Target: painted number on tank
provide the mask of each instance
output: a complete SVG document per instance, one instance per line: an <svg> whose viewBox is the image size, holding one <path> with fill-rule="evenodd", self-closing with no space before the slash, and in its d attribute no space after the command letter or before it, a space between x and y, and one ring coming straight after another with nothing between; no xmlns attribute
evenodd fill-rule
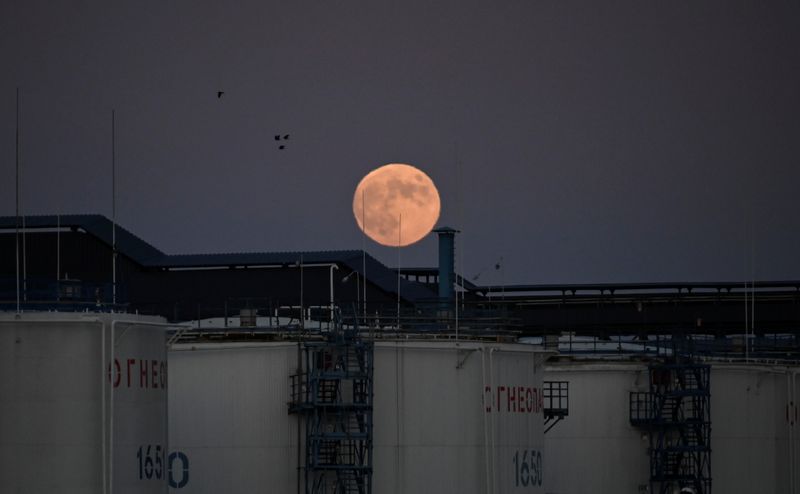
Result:
<svg viewBox="0 0 800 494"><path fill-rule="evenodd" d="M515 486L532 487L541 486L543 481L542 456L540 451L532 450L523 450L522 453L516 450L513 459L515 474Z"/></svg>
<svg viewBox="0 0 800 494"><path fill-rule="evenodd" d="M182 488L186 486L189 480L189 461L187 456L183 452L177 451L170 454L168 458L168 464L169 486L172 488Z"/></svg>
<svg viewBox="0 0 800 494"><path fill-rule="evenodd" d="M164 474L163 450L161 445L144 445L139 447L137 452L139 480L162 479Z"/></svg>

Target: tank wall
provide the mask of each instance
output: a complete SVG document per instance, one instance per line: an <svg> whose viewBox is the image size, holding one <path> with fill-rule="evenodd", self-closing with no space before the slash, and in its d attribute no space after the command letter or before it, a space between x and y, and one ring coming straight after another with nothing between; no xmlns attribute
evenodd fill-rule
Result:
<svg viewBox="0 0 800 494"><path fill-rule="evenodd" d="M297 418L288 415L289 379L297 364L297 345L276 343L257 346L224 347L201 344L196 351L188 348L170 351L169 426L171 451L173 455L172 492L190 494L249 493L266 491L287 493L296 491L297 456Z"/></svg>
<svg viewBox="0 0 800 494"><path fill-rule="evenodd" d="M491 346L475 346L459 349L451 345L420 345L397 343L376 344L375 381L374 484L378 492L397 493L430 492L456 493L483 492L543 492L543 476L539 469L543 461L542 417L539 399L541 388L540 355L529 352L515 351L510 346L490 352Z"/></svg>
<svg viewBox="0 0 800 494"><path fill-rule="evenodd" d="M757 492L790 492L792 469L790 444L792 431L786 414L790 387L791 374L764 367L714 366L712 370L712 473L714 480L714 489L720 492L742 493ZM793 492L800 492L796 487Z"/></svg>
<svg viewBox="0 0 800 494"><path fill-rule="evenodd" d="M570 415L545 435L545 448L550 459L545 466L545 475L552 481L550 492L557 494L571 494L603 492L645 492L649 482L648 438L645 432L629 424L628 395L629 391L647 391L649 387L647 366L630 363L593 364L577 362L565 362L546 366L545 380L564 380L570 383ZM746 367L726 364L713 364L711 374L711 470L714 491L734 494L756 492L783 492L800 494L800 485L797 481L800 458L798 454L797 428L787 416L792 375L786 368L754 365Z"/></svg>
<svg viewBox="0 0 800 494"><path fill-rule="evenodd" d="M792 371L792 378L794 386L794 393L791 397L787 413L790 418L791 437L793 438L793 446L789 460L794 469L792 478L793 480L794 494L800 494L800 368L794 368Z"/></svg>
<svg viewBox="0 0 800 494"><path fill-rule="evenodd" d="M107 409L107 420L111 421L113 436L108 439L113 446L109 452L113 457L114 465L109 477L114 486L113 492L123 494L166 493L168 480L167 397L168 376L165 332L163 327L124 323L115 324L112 350L109 325L106 340L108 345L106 375L112 388L106 399L113 400L113 408Z"/></svg>
<svg viewBox="0 0 800 494"><path fill-rule="evenodd" d="M546 366L545 381L569 381L569 416L545 434L545 447L550 461L545 464L545 474L550 481L549 492L563 494L628 492L637 493L649 485L649 472L648 439L646 434L630 426L628 406L630 391L645 391L648 385L647 367L642 365L605 365L566 364Z"/></svg>
<svg viewBox="0 0 800 494"><path fill-rule="evenodd" d="M388 494L424 489L419 483L426 482L431 491L447 490L453 487L470 492L467 488L475 473L483 471L482 423L467 411L480 408L480 388L471 393L458 385L460 375L480 384L480 366L471 364L457 371L457 353L446 349L423 351L409 349L401 345L379 344L375 347L374 402L373 484L376 489L385 488ZM451 414L453 407L460 407L465 413ZM457 472L470 472L466 477L457 478ZM455 478L455 486L449 487L445 484ZM441 474L435 475L434 469L438 469ZM459 450L460 445L467 446Z"/></svg>
<svg viewBox="0 0 800 494"><path fill-rule="evenodd" d="M540 354L524 346L502 345L489 356L488 347L474 345L458 350L451 344L378 342L375 347L374 402L373 492L393 494L426 492L457 493L544 492L544 486L533 485L533 468L542 469L542 415L538 400L541 388ZM181 345L170 353L170 438L173 454L183 454L188 464L188 483L171 491L177 493L251 493L269 487L270 492L295 492L297 485L297 439L298 417L288 414L289 376L296 371L297 346L275 343L249 347L213 344ZM510 400L507 388L515 386L514 400ZM501 390L499 398L492 390Z"/></svg>
<svg viewBox="0 0 800 494"><path fill-rule="evenodd" d="M119 381L111 357L111 318L107 316L63 314L23 314L20 321L0 319L0 492L51 493L101 493L104 485L113 485L117 493L164 493L166 488L165 452L166 448L166 394L160 389L115 389L112 403L112 382ZM117 347L120 354L166 366L163 328L129 326L128 331ZM152 445L148 466L140 478L136 449L141 445ZM160 446L160 468L155 456L155 446Z"/></svg>

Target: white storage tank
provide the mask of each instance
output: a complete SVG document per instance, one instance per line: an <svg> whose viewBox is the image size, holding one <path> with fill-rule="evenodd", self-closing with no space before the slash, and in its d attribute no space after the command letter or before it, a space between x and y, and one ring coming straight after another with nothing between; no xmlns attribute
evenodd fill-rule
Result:
<svg viewBox="0 0 800 494"><path fill-rule="evenodd" d="M527 345L509 344L410 342L377 342L375 346L374 469L375 493L468 493L545 492L546 481L542 465L549 461L543 447L542 380L541 365L546 355Z"/></svg>
<svg viewBox="0 0 800 494"><path fill-rule="evenodd" d="M648 438L646 433L631 426L629 422L629 391L648 391L649 381L647 366L642 364L567 362L545 365L545 379L549 381L569 381L569 415L545 434L545 446L549 460L545 465L545 474L550 482L548 492L555 494L584 494L626 492L634 493L647 492L649 473Z"/></svg>
<svg viewBox="0 0 800 494"><path fill-rule="evenodd" d="M169 353L169 427L171 451L171 484L172 492L190 494L248 493L263 492L290 493L296 491L298 418L288 414L289 386L290 375L296 372L297 344L260 342L256 343L206 343L174 345Z"/></svg>
<svg viewBox="0 0 800 494"><path fill-rule="evenodd" d="M166 392L167 370L164 326L161 319L124 314L64 313L0 313L0 492L50 494L54 492L76 494L124 493L137 494L162 493L167 491Z"/></svg>
<svg viewBox="0 0 800 494"><path fill-rule="evenodd" d="M766 492L800 494L800 453L798 441L798 425L795 418L797 397L796 376L800 368L768 365L718 364L712 366L711 382L712 390L712 470L715 492L737 493Z"/></svg>
<svg viewBox="0 0 800 494"><path fill-rule="evenodd" d="M427 492L458 493L547 492L543 465L549 460L544 452L542 426L541 366L546 354L528 345L471 342L411 341L376 341L374 349L374 379L373 492L390 494ZM180 465L188 465L185 485L173 484L173 492L192 494L271 492L296 492L298 488L298 466L305 462L296 445L306 442L298 416L288 414L289 377L297 368L297 343L194 343L176 344L170 352L170 441L175 454L181 455Z"/></svg>
<svg viewBox="0 0 800 494"><path fill-rule="evenodd" d="M549 460L545 465L545 474L551 482L549 489L553 494L587 494L599 492L649 492L649 441L646 431L629 424L629 392L649 390L649 372L646 364L622 361L591 362L566 360L547 364L544 379L569 382L570 404L569 416L544 435ZM799 389L797 383L798 367L711 362L711 471L713 492L733 494L758 492L800 494L800 427L794 417Z"/></svg>

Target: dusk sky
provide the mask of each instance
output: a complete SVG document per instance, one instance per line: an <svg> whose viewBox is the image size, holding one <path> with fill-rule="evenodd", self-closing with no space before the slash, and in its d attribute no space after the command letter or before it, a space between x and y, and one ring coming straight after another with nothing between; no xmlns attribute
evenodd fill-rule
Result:
<svg viewBox="0 0 800 494"><path fill-rule="evenodd" d="M793 1L748 2L536 1L379 1L293 2L182 0L69 2L2 0L0 12L0 215L14 215L15 91L19 86L22 98L23 211L27 214L111 213L111 109L116 111L117 217L120 224L167 253L366 249L390 267L397 263L397 251L363 239L351 212L354 189L364 174L388 162L410 163L425 171L439 187L442 203L441 224L460 229L456 269L480 284L760 280L800 279L800 3ZM400 253L403 266L436 266L437 240L430 236ZM290 134L289 141L274 141L275 134Z"/></svg>

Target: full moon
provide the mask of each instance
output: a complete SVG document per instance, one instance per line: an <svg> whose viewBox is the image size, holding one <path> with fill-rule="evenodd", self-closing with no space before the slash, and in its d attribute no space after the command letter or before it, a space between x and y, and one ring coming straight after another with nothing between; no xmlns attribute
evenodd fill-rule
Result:
<svg viewBox="0 0 800 494"><path fill-rule="evenodd" d="M439 217L440 211L440 198L434 183L424 172L413 166L406 164L391 163L380 167L367 174L359 183L353 196L353 212L359 228L373 240L385 246L400 247L412 244L422 239L431 231Z"/></svg>

